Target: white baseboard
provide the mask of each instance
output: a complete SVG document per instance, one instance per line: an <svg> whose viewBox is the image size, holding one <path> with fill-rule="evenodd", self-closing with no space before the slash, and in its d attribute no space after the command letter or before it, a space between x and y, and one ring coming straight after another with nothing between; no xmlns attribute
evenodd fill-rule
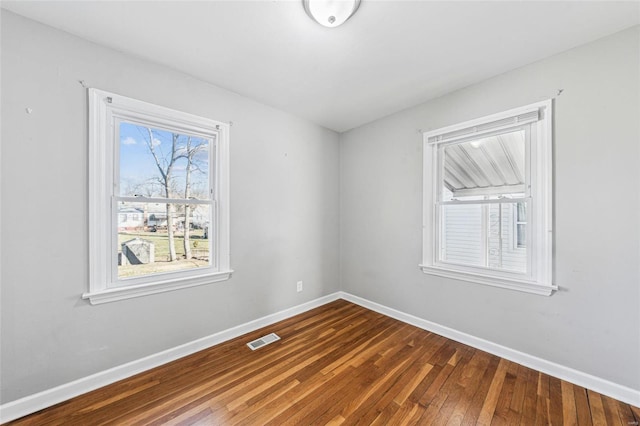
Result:
<svg viewBox="0 0 640 426"><path fill-rule="evenodd" d="M72 398L175 360L275 323L339 299L340 293L334 293L311 301L246 323L211 335L125 364L31 395L5 404L0 405L0 423L8 422Z"/></svg>
<svg viewBox="0 0 640 426"><path fill-rule="evenodd" d="M635 406L640 406L640 391L636 390L557 364L441 325L379 304L345 292L337 292L314 300L246 323L214 334L122 365L4 404L0 406L0 423L4 423L24 416L123 379L159 366L299 314L339 299L343 299L404 322L520 364L611 397Z"/></svg>
<svg viewBox="0 0 640 426"><path fill-rule="evenodd" d="M435 323L379 304L345 292L339 292L341 298L371 310L448 338L509 360L552 376L583 387L632 405L640 408L640 390L635 390L580 371L524 353Z"/></svg>

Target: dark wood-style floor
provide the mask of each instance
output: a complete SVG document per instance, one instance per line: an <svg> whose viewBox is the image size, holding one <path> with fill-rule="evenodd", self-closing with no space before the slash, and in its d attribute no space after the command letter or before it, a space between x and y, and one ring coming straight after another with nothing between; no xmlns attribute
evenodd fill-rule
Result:
<svg viewBox="0 0 640 426"><path fill-rule="evenodd" d="M127 425L322 425L326 424L429 425L549 424L558 425L638 425L640 410L629 405L368 310L345 301L340 300L282 322L49 408L11 423L18 425L94 425L110 424ZM281 340L252 352L245 343L270 332L277 332Z"/></svg>

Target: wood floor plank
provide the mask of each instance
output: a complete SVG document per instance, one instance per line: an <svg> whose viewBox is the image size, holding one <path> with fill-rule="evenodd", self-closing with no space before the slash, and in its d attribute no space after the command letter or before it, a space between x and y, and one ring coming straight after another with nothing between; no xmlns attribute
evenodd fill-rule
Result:
<svg viewBox="0 0 640 426"><path fill-rule="evenodd" d="M604 411L604 407L602 402L601 395L588 389L587 393L593 422L596 425L607 425L606 417Z"/></svg>
<svg viewBox="0 0 640 426"><path fill-rule="evenodd" d="M500 358L492 356L486 370L485 370L470 404L464 417L462 423L464 425L475 425L480 414L491 385L494 376L500 362Z"/></svg>
<svg viewBox="0 0 640 426"><path fill-rule="evenodd" d="M640 424L640 416L635 416L630 406L619 401L615 401L617 402L621 420L621 424L631 426L636 426Z"/></svg>
<svg viewBox="0 0 640 426"><path fill-rule="evenodd" d="M417 404L409 400L405 400L405 402L396 411L388 423L389 426L397 426L411 424L410 419L417 415L419 410L422 408Z"/></svg>
<svg viewBox="0 0 640 426"><path fill-rule="evenodd" d="M403 381L411 367L420 356L420 352L414 351L408 346L405 346L403 351L398 352L391 358L382 363L376 363L379 365L376 376L363 392L349 398L341 412L342 416L351 424L366 423L372 421L376 416L387 404L391 403L396 394L393 386L399 379Z"/></svg>
<svg viewBox="0 0 640 426"><path fill-rule="evenodd" d="M509 416L510 408L514 390L516 382L518 365L512 362L509 362L503 385L496 405L494 419L497 417L506 424Z"/></svg>
<svg viewBox="0 0 640 426"><path fill-rule="evenodd" d="M446 424L448 426L457 426L463 423L465 415L471 404L479 383L488 366L490 359L489 355L481 351L473 350L471 359L462 369L460 376L457 381L457 384L462 387L463 391L450 416Z"/></svg>
<svg viewBox="0 0 640 426"><path fill-rule="evenodd" d="M395 402L401 392L407 393L409 389L404 389L406 385L411 379L415 377L422 365L431 366L427 362L428 356L420 351L411 350L415 354L407 354L407 361L394 377L385 378L379 382L385 384L386 391L371 392L373 388L360 397L359 396L358 407L345 419L353 421L357 424L369 424L379 417L378 422L388 418L392 417L399 405ZM423 370L430 370L430 367Z"/></svg>
<svg viewBox="0 0 640 426"><path fill-rule="evenodd" d="M561 384L561 380L554 377L549 377L549 402L548 406L549 412L549 420L552 424L556 424L560 425L563 421L563 412L565 408L563 405L562 391Z"/></svg>
<svg viewBox="0 0 640 426"><path fill-rule="evenodd" d="M601 395L602 400L605 413L605 417L609 425L614 425L622 422L620 416L618 409L617 401L607 396Z"/></svg>
<svg viewBox="0 0 640 426"><path fill-rule="evenodd" d="M550 399L539 396L536 400L536 406L535 421L531 424L538 425L550 425L554 424L550 419Z"/></svg>
<svg viewBox="0 0 640 426"><path fill-rule="evenodd" d="M629 407L633 414L635 421L640 421L640 407L630 406Z"/></svg>
<svg viewBox="0 0 640 426"><path fill-rule="evenodd" d="M577 419L578 425L583 426L581 425L590 426L593 424L587 396L587 392L584 388L574 385L574 394L576 409Z"/></svg>
<svg viewBox="0 0 640 426"><path fill-rule="evenodd" d="M478 425L490 425L493 418L494 413L506 374L509 362L503 359L501 359L495 374L492 380L486 397L480 412L477 422Z"/></svg>
<svg viewBox="0 0 640 426"><path fill-rule="evenodd" d="M9 423L13 425L78 425L85 426L108 425L361 425L565 425L631 425L640 418L640 409L512 362L423 330L345 301L339 300L70 400ZM275 331L282 339L255 351L249 350L245 343Z"/></svg>
<svg viewBox="0 0 640 426"><path fill-rule="evenodd" d="M423 414L417 422L417 424L424 425L431 425L435 423L435 419L438 413L448 397L447 393L441 392L434 397L430 402L426 408Z"/></svg>
<svg viewBox="0 0 640 426"><path fill-rule="evenodd" d="M470 392L463 386L459 384L462 378L463 373L473 357L475 350L465 345L458 344L456 351L448 363L448 365L453 365L454 369L439 391L448 395L438 414L434 420L434 424L447 424L456 412L456 408L465 404L464 400L468 399ZM457 416L460 422L462 420L461 416Z"/></svg>
<svg viewBox="0 0 640 426"><path fill-rule="evenodd" d="M516 376L511 401L509 407L509 412L507 419L508 424L518 424L522 416L522 409L524 402L527 381L526 378L526 367L518 365L515 375Z"/></svg>
<svg viewBox="0 0 640 426"><path fill-rule="evenodd" d="M538 402L540 383L539 372L525 367L522 372L522 377L526 380L525 393L521 417L520 420L522 424L535 424L536 417L539 417ZM546 398L541 395L541 402L546 403Z"/></svg>
<svg viewBox="0 0 640 426"><path fill-rule="evenodd" d="M454 369L454 367L448 364L444 366L436 366L430 371L437 371L438 373L429 387L424 394L418 401L422 405L426 407L430 405L432 401L436 398L441 394L440 390L444 384L447 380Z"/></svg>
<svg viewBox="0 0 640 426"><path fill-rule="evenodd" d="M563 381L561 382L562 404L563 424L566 426L573 426L578 424L577 411L574 392L573 385L567 382Z"/></svg>

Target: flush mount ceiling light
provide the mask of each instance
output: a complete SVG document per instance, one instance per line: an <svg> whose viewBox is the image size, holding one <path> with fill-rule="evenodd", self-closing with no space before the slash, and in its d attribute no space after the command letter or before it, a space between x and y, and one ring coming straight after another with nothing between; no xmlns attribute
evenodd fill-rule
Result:
<svg viewBox="0 0 640 426"><path fill-rule="evenodd" d="M305 11L310 17L318 23L326 27L336 27L342 24L350 18L356 11L360 4L360 0L302 0Z"/></svg>

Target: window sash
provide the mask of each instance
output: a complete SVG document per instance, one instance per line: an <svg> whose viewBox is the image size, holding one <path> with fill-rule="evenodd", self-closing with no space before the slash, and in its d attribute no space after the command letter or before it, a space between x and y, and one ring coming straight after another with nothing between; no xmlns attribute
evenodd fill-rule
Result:
<svg viewBox="0 0 640 426"><path fill-rule="evenodd" d="M449 278L542 295L550 295L557 289L552 280L552 151L552 100L547 100L530 105L428 132L423 133L424 162L423 167L423 260L420 266L424 273ZM438 244L441 222L438 212L448 204L485 204L527 202L527 253L529 257L530 275L524 276L520 273L450 264L439 262ZM495 200L459 200L443 201L441 187L442 177L441 156L437 151L446 144L453 144L511 131L520 127L528 127L527 138L527 179L525 196ZM511 118L537 110L536 118L525 123ZM497 125L482 126L487 123L493 123Z"/></svg>
<svg viewBox="0 0 640 426"><path fill-rule="evenodd" d="M213 226L214 231L208 241L209 253L212 254L209 260L209 265L193 269L184 269L172 271L150 273L141 276L120 278L118 272L118 206L120 202L171 204L180 205L210 205L210 225L217 223L217 216L216 201L214 197L214 188L216 187L215 162L219 131L201 131L192 127L179 124L174 127L167 125L165 121L140 113L133 115L119 112L113 114L113 131L110 136L114 154L113 181L111 232L111 276L106 285L107 289L153 283L158 280L174 277L184 277L197 276L207 272L215 272L219 270L215 249L217 232L217 226ZM120 196L120 189L120 127L123 122L182 135L198 137L209 141L209 165L207 199L154 197L138 196Z"/></svg>
<svg viewBox="0 0 640 426"><path fill-rule="evenodd" d="M524 197L520 198L529 198L531 194L531 144L532 128L531 124L524 124L518 123L510 127L504 128L498 131L493 131L486 133L473 135L459 140L433 144L437 162L437 174L435 177L436 193L436 202L441 203L461 203L468 200L459 200L443 201L444 197L443 192L444 188L445 162L446 157L444 149L448 146L453 146L475 140L514 132L519 130L524 131L525 137L525 168ZM493 202L491 199L486 202ZM469 200L474 202L477 200Z"/></svg>
<svg viewBox="0 0 640 426"><path fill-rule="evenodd" d="M524 115L530 120L524 125L517 117L513 120L508 119L496 121L502 124L509 123L496 130L489 122L485 132L480 132L467 129L459 132L453 132L457 138L444 138L435 143L431 142L435 154L437 167L434 182L434 191L436 195L434 202L436 233L434 241L434 264L445 266L455 269L477 273L494 273L505 274L515 278L533 279L531 252L530 245L527 249L525 272L492 267L488 265L481 266L443 260L444 228L444 207L454 205L472 205L485 206L499 204L514 204L518 202L531 202L530 182L531 178L531 119L538 118L538 112L536 108L535 114L528 113ZM493 198L474 200L452 200L444 201L444 189L445 163L446 157L445 148L488 137L511 133L518 131L524 131L524 195L511 198ZM483 239L482 244L489 245L489 240L487 236L488 228L485 210L483 208L482 227Z"/></svg>
<svg viewBox="0 0 640 426"><path fill-rule="evenodd" d="M452 268L475 273L486 272L505 274L513 278L522 279L534 279L533 261L533 254L531 236L535 232L532 228L532 224L525 223L528 228L526 235L526 246L518 249L521 250L526 250L526 264L525 271L516 271L511 269L492 267L488 265L476 265L448 260L443 258L443 250L445 246L445 238L446 234L445 230L444 209L447 205L477 205L482 207L481 224L481 244L484 244L484 250L489 250L489 226L486 207L497 204L512 204L517 205L518 202L527 202L527 208L532 205L532 199L520 199L497 203L483 203L479 202L459 203L442 203L435 206L435 218L436 232L433 243L433 264L443 266L448 265ZM513 232L517 232L511 224L506 223ZM499 226L501 230L504 228L505 224L501 222ZM504 250L504 243L502 243L499 250ZM512 240L518 236L512 236ZM513 212L514 216L518 213Z"/></svg>
<svg viewBox="0 0 640 426"><path fill-rule="evenodd" d="M218 272L219 268L218 255L217 257L218 226L214 226L218 221L218 215L217 202L214 200L203 201L197 200L132 197L114 197L112 205L111 238L111 244L110 248L111 256L111 276L106 285L107 289L112 288L119 288L141 284L148 284L163 278L174 276L182 276L186 277L199 275L209 272ZM133 199L134 202L148 202L142 200L151 200L150 203L186 205L208 205L210 209L209 212L209 236L207 245L210 254L208 266L202 266L198 268L173 271L149 273L141 276L120 278L118 272L118 239L119 235L118 226L118 209L119 201L127 201Z"/></svg>
<svg viewBox="0 0 640 426"><path fill-rule="evenodd" d="M114 183L112 196L120 196L120 152L121 148L120 141L120 126L123 122L145 127L171 132L177 132L181 135L198 137L209 141L209 156L208 187L206 192L211 200L214 196L216 185L215 166L215 162L218 155L218 140L220 136L219 127L214 131L208 131L196 128L192 126L178 125L175 127L170 127L148 115L137 114L134 118L129 118L128 114L120 112L112 114L113 126L110 135L114 153L113 174L112 178ZM163 197L145 197L148 198L165 198Z"/></svg>

